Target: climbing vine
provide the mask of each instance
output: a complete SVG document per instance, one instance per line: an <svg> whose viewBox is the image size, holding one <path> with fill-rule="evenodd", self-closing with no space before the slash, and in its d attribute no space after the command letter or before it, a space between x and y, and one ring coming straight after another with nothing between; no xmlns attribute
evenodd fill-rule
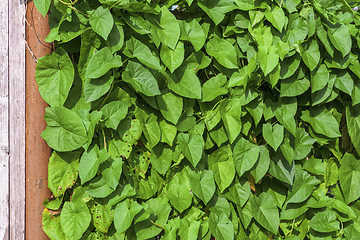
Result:
<svg viewBox="0 0 360 240"><path fill-rule="evenodd" d="M360 85L359 40L360 18L357 0L265 0L34 0L36 7L44 16L48 13L51 30L45 41L54 42L55 52L37 60L36 78L40 93L49 106L44 117L48 126L41 135L54 151L49 159L48 186L54 196L44 202L43 229L51 239L215 239L220 240L245 239L360 239L360 137Z"/></svg>

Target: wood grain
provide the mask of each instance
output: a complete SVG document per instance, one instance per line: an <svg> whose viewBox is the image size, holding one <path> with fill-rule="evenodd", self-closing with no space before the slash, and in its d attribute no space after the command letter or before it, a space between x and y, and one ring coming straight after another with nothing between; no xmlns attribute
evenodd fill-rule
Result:
<svg viewBox="0 0 360 240"><path fill-rule="evenodd" d="M0 239L9 240L9 113L9 103L8 98L9 94L8 75L8 41L9 43L8 34L8 0L0 1Z"/></svg>
<svg viewBox="0 0 360 240"><path fill-rule="evenodd" d="M10 164L10 224L10 239L14 239L18 240L25 239L25 47L25 5L18 0L9 0L9 69L9 118Z"/></svg>

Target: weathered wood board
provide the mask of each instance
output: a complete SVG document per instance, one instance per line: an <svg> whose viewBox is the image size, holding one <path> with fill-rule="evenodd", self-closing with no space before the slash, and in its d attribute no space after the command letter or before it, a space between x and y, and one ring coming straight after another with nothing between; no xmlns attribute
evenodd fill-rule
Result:
<svg viewBox="0 0 360 240"><path fill-rule="evenodd" d="M0 239L9 239L9 168L9 93L8 70L9 55L8 50L9 46L8 26L9 23L8 0L0 1Z"/></svg>
<svg viewBox="0 0 360 240"><path fill-rule="evenodd" d="M5 240L12 239L18 240L25 239L24 235L25 225L25 51L26 47L25 42L25 4L18 0L2 0L0 3L0 165L0 238Z"/></svg>

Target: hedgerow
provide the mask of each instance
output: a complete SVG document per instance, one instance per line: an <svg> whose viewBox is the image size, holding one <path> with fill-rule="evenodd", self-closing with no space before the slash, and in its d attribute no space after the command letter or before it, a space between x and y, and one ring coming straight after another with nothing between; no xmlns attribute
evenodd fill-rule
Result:
<svg viewBox="0 0 360 240"><path fill-rule="evenodd" d="M254 239L360 239L360 202L360 85L359 40L360 16L357 12L359 1L330 0L157 0L33 0L44 17L49 12L50 32L45 41L54 42L55 52L38 60L36 78L42 98L49 104L45 116L47 127L41 135L54 151L49 159L48 184L54 197L44 202L43 229L51 239Z"/></svg>

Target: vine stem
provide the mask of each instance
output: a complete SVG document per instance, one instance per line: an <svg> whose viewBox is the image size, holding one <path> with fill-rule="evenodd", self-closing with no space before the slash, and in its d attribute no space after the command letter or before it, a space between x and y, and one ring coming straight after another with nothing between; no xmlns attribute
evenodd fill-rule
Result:
<svg viewBox="0 0 360 240"><path fill-rule="evenodd" d="M67 3L62 0L59 0L61 3L67 6L73 10L76 11L86 17L89 17L89 15L84 13L80 11L74 7L73 6L78 0L73 1L75 2Z"/></svg>
<svg viewBox="0 0 360 240"><path fill-rule="evenodd" d="M60 2L66 5L74 5L77 1L78 3L78 0L72 1L70 0L70 3L64 2L63 0L59 0Z"/></svg>
<svg viewBox="0 0 360 240"><path fill-rule="evenodd" d="M341 225L341 229L340 230L336 236L340 236L342 233L343 229L344 225L343 227L343 223L344 222L340 221Z"/></svg>
<svg viewBox="0 0 360 240"><path fill-rule="evenodd" d="M111 93L114 87L114 84L115 80L112 84L110 89L108 93L102 102L99 108L97 109L100 110L101 109L107 100Z"/></svg>
<svg viewBox="0 0 360 240"><path fill-rule="evenodd" d="M122 1L123 0L118 0L116 3L111 6L110 5L110 9L111 9L116 5Z"/></svg>
<svg viewBox="0 0 360 240"><path fill-rule="evenodd" d="M104 130L104 128L100 129L102 130L104 145L104 149L107 150L106 138Z"/></svg>
<svg viewBox="0 0 360 240"><path fill-rule="evenodd" d="M150 221L151 223L156 226L164 230L166 229L162 226L158 224L151 220Z"/></svg>
<svg viewBox="0 0 360 240"><path fill-rule="evenodd" d="M288 236L291 236L294 228L295 220L294 218L292 225L290 233Z"/></svg>
<svg viewBox="0 0 360 240"><path fill-rule="evenodd" d="M228 100L228 98L225 98L221 100L216 103L210 111L210 113L214 111L217 106L221 103L226 100ZM205 119L211 115L209 114L205 115L207 116L202 117L199 119L198 119L197 123L198 122Z"/></svg>

